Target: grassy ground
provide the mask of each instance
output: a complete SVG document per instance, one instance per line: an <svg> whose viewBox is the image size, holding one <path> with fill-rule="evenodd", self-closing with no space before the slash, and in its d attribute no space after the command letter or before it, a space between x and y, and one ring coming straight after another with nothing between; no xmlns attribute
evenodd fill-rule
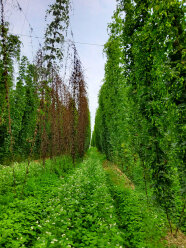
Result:
<svg viewBox="0 0 186 248"><path fill-rule="evenodd" d="M182 248L186 248L186 237L183 232L179 230L176 238L175 235L170 233L168 223L164 212L156 205L151 201L147 201L145 190L139 184L137 188L126 176L120 169L118 166L104 159L103 166L107 176L108 184L111 194L115 200L115 208L117 212L119 221L118 224L120 227L125 229L124 236L125 243L126 247L140 247L155 248L161 247ZM132 233L130 229L134 231ZM137 232L134 236L134 234L137 230Z"/></svg>
<svg viewBox="0 0 186 248"><path fill-rule="evenodd" d="M165 217L161 211L147 205L145 195L137 191L131 181L114 165L105 160L95 149L90 149L82 163L76 164L74 169L71 159L67 157L58 158L52 161L48 159L45 170L39 162L34 162L31 164L25 186L24 187L26 163L18 164L15 165L15 177L14 179L12 168L1 168L0 173L1 180L0 185L0 247L12 248L25 247L34 247L38 248L47 247L65 248L70 247L100 247L105 248L109 247L114 248L157 248L166 247L164 239L166 227Z"/></svg>

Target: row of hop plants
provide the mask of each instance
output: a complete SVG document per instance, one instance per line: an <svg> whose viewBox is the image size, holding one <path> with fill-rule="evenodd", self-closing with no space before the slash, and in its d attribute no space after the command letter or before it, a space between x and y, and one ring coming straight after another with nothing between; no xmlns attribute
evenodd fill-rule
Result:
<svg viewBox="0 0 186 248"><path fill-rule="evenodd" d="M35 158L42 159L44 168L46 157L54 158L63 154L71 154L74 163L75 159L83 156L89 146L90 136L90 118L87 91L87 87L85 82L83 68L75 46L72 42L69 48L73 57L69 55L66 59L71 61L72 66L68 68L70 76L69 80L64 81L61 69L65 63L64 54L64 33L67 33L69 23L70 1L57 1L50 5L46 13L46 18L49 17L50 21L46 28L44 45L38 51L32 64L25 56L21 56L21 43L19 37L9 33L9 24L5 19L5 2L0 0L1 13L0 54L1 58L0 67L0 164L10 164L15 161L28 159L28 165L25 176L25 182L29 169L30 161ZM14 63L18 63L18 76L16 77Z"/></svg>
<svg viewBox="0 0 186 248"><path fill-rule="evenodd" d="M56 69L52 67L48 68L41 63L39 69L39 81L40 83L38 92L40 96L39 108L37 110L39 121L37 125L38 133L36 136L37 144L39 144L41 155L44 161L46 157L54 157L64 153L71 154L74 162L76 157L82 157L87 149L88 149L90 136L90 118L88 105L87 92L81 62L78 56L75 46L73 45L74 54L73 69L69 81L69 85L64 84ZM42 60L42 51L40 51L38 59L40 64Z"/></svg>
<svg viewBox="0 0 186 248"><path fill-rule="evenodd" d="M180 227L184 232L185 193L185 117L186 107L185 103L184 60L185 56L184 45L184 11L185 7L183 1L165 1L159 0L154 1L120 0L118 4L112 22L109 26L109 39L105 46L107 61L105 68L105 79L99 95L99 107L97 111L92 142L101 151L105 153L108 159L117 162L125 172L134 182L145 190L148 204L155 200L165 211L171 231L176 235Z"/></svg>

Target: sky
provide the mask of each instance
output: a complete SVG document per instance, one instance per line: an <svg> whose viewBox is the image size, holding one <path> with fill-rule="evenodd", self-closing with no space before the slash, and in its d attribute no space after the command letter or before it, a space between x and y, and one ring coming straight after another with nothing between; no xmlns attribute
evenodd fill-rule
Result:
<svg viewBox="0 0 186 248"><path fill-rule="evenodd" d="M93 44L89 45L76 43L77 50L83 66L85 75L85 78L88 88L89 106L91 114L91 126L93 131L95 115L98 104L98 96L99 90L103 82L104 74L104 67L106 60L105 56L103 53L103 46L106 42L108 38L107 29L107 25L111 22L111 18L116 7L116 0L72 0L72 10L70 15L71 29L72 29L75 43L76 42ZM22 52L32 61L39 47L39 43L42 43L46 26L45 19L45 12L48 7L48 5L54 2L54 0L5 0L5 7L6 19L10 24L10 32L14 34L20 34L20 38L22 42ZM23 35L30 35L38 37L42 38L31 38ZM19 11L17 2L23 10ZM30 27L32 27L33 30L31 34Z"/></svg>

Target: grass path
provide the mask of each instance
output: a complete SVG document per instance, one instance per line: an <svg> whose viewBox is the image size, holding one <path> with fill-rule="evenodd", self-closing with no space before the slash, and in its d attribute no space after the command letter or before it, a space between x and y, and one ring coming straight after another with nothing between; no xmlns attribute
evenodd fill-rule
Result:
<svg viewBox="0 0 186 248"><path fill-rule="evenodd" d="M2 173L6 179L2 182L6 185L7 190L0 192L1 199L0 206L0 247L12 248L25 247L57 247L61 248L74 247L123 247L122 233L117 224L117 217L114 208L114 201L111 196L107 184L107 179L97 152L90 150L84 161L73 170L71 172L60 175L59 170L63 164L59 164L58 169L53 165L49 165L48 171L43 172L40 168L36 174L31 171L24 192L24 198L19 194L22 190L22 183L24 176L24 169L19 169L21 166L16 170L17 180L19 179L19 185L17 185L17 197L13 198L13 188L11 184L12 181L8 182L8 174ZM40 167L38 164L33 166L33 171ZM50 171L53 167L53 172Z"/></svg>
<svg viewBox="0 0 186 248"><path fill-rule="evenodd" d="M123 239L122 241L121 233L116 223L116 218L112 198L107 187L106 177L100 161L95 154L95 152L90 151L87 159L83 162L81 166L74 171L74 173L62 179L58 189L58 196L54 198L50 199L49 208L50 214L42 223L41 235L38 237L34 247L111 247L122 247Z"/></svg>

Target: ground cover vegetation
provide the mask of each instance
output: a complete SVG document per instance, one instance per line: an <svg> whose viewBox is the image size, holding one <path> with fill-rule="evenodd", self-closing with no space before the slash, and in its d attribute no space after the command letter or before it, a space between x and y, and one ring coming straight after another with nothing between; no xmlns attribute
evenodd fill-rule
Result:
<svg viewBox="0 0 186 248"><path fill-rule="evenodd" d="M154 204L162 208L167 218L170 232L176 236L179 229L185 232L185 178L186 174L185 163L185 146L186 124L185 120L186 108L186 91L184 79L185 75L184 25L184 12L185 6L183 1L162 1L118 0L117 8L113 16L113 20L109 27L109 38L104 48L107 59L104 82L99 93L99 107L97 111L94 131L92 139L92 145L96 146L100 151L106 154L107 159L115 162L134 184L138 188L146 193L146 199L149 205Z"/></svg>
<svg viewBox="0 0 186 248"><path fill-rule="evenodd" d="M58 157L55 163L51 159L46 160L46 166L44 171L37 161L31 163L30 170L26 185L24 185L24 173L27 163L16 164L15 168L15 172L19 177L19 184L16 189L17 198L14 197L14 188L10 174L10 168L6 167L1 170L0 174L3 179L0 184L1 190L0 201L1 199L0 224L0 247L65 247L109 247L113 248L120 247L137 247L154 248L167 247L165 242L161 240L165 235L166 223L165 215L162 210L153 209L149 210L144 194L125 185L126 181L118 177L117 185L113 179L115 172L112 166L108 166L111 170L105 170L102 165L106 157L98 153L94 148L88 151L83 162L76 163L74 168L72 157L68 156Z"/></svg>
<svg viewBox="0 0 186 248"><path fill-rule="evenodd" d="M25 162L15 164L14 172L16 177L16 189L13 183L13 177L12 168L6 166L0 169L0 175L1 179L0 186L0 247L33 247L33 243L41 232L40 222L48 216L48 207L50 206L49 201L57 196L58 192L58 188L61 182L60 176L62 177L74 169L73 162L71 156L64 155L63 157L57 157L55 160L47 159L45 165L45 170L42 166L42 162L35 161L31 161L28 177L25 185L25 171L27 167L27 163Z"/></svg>

